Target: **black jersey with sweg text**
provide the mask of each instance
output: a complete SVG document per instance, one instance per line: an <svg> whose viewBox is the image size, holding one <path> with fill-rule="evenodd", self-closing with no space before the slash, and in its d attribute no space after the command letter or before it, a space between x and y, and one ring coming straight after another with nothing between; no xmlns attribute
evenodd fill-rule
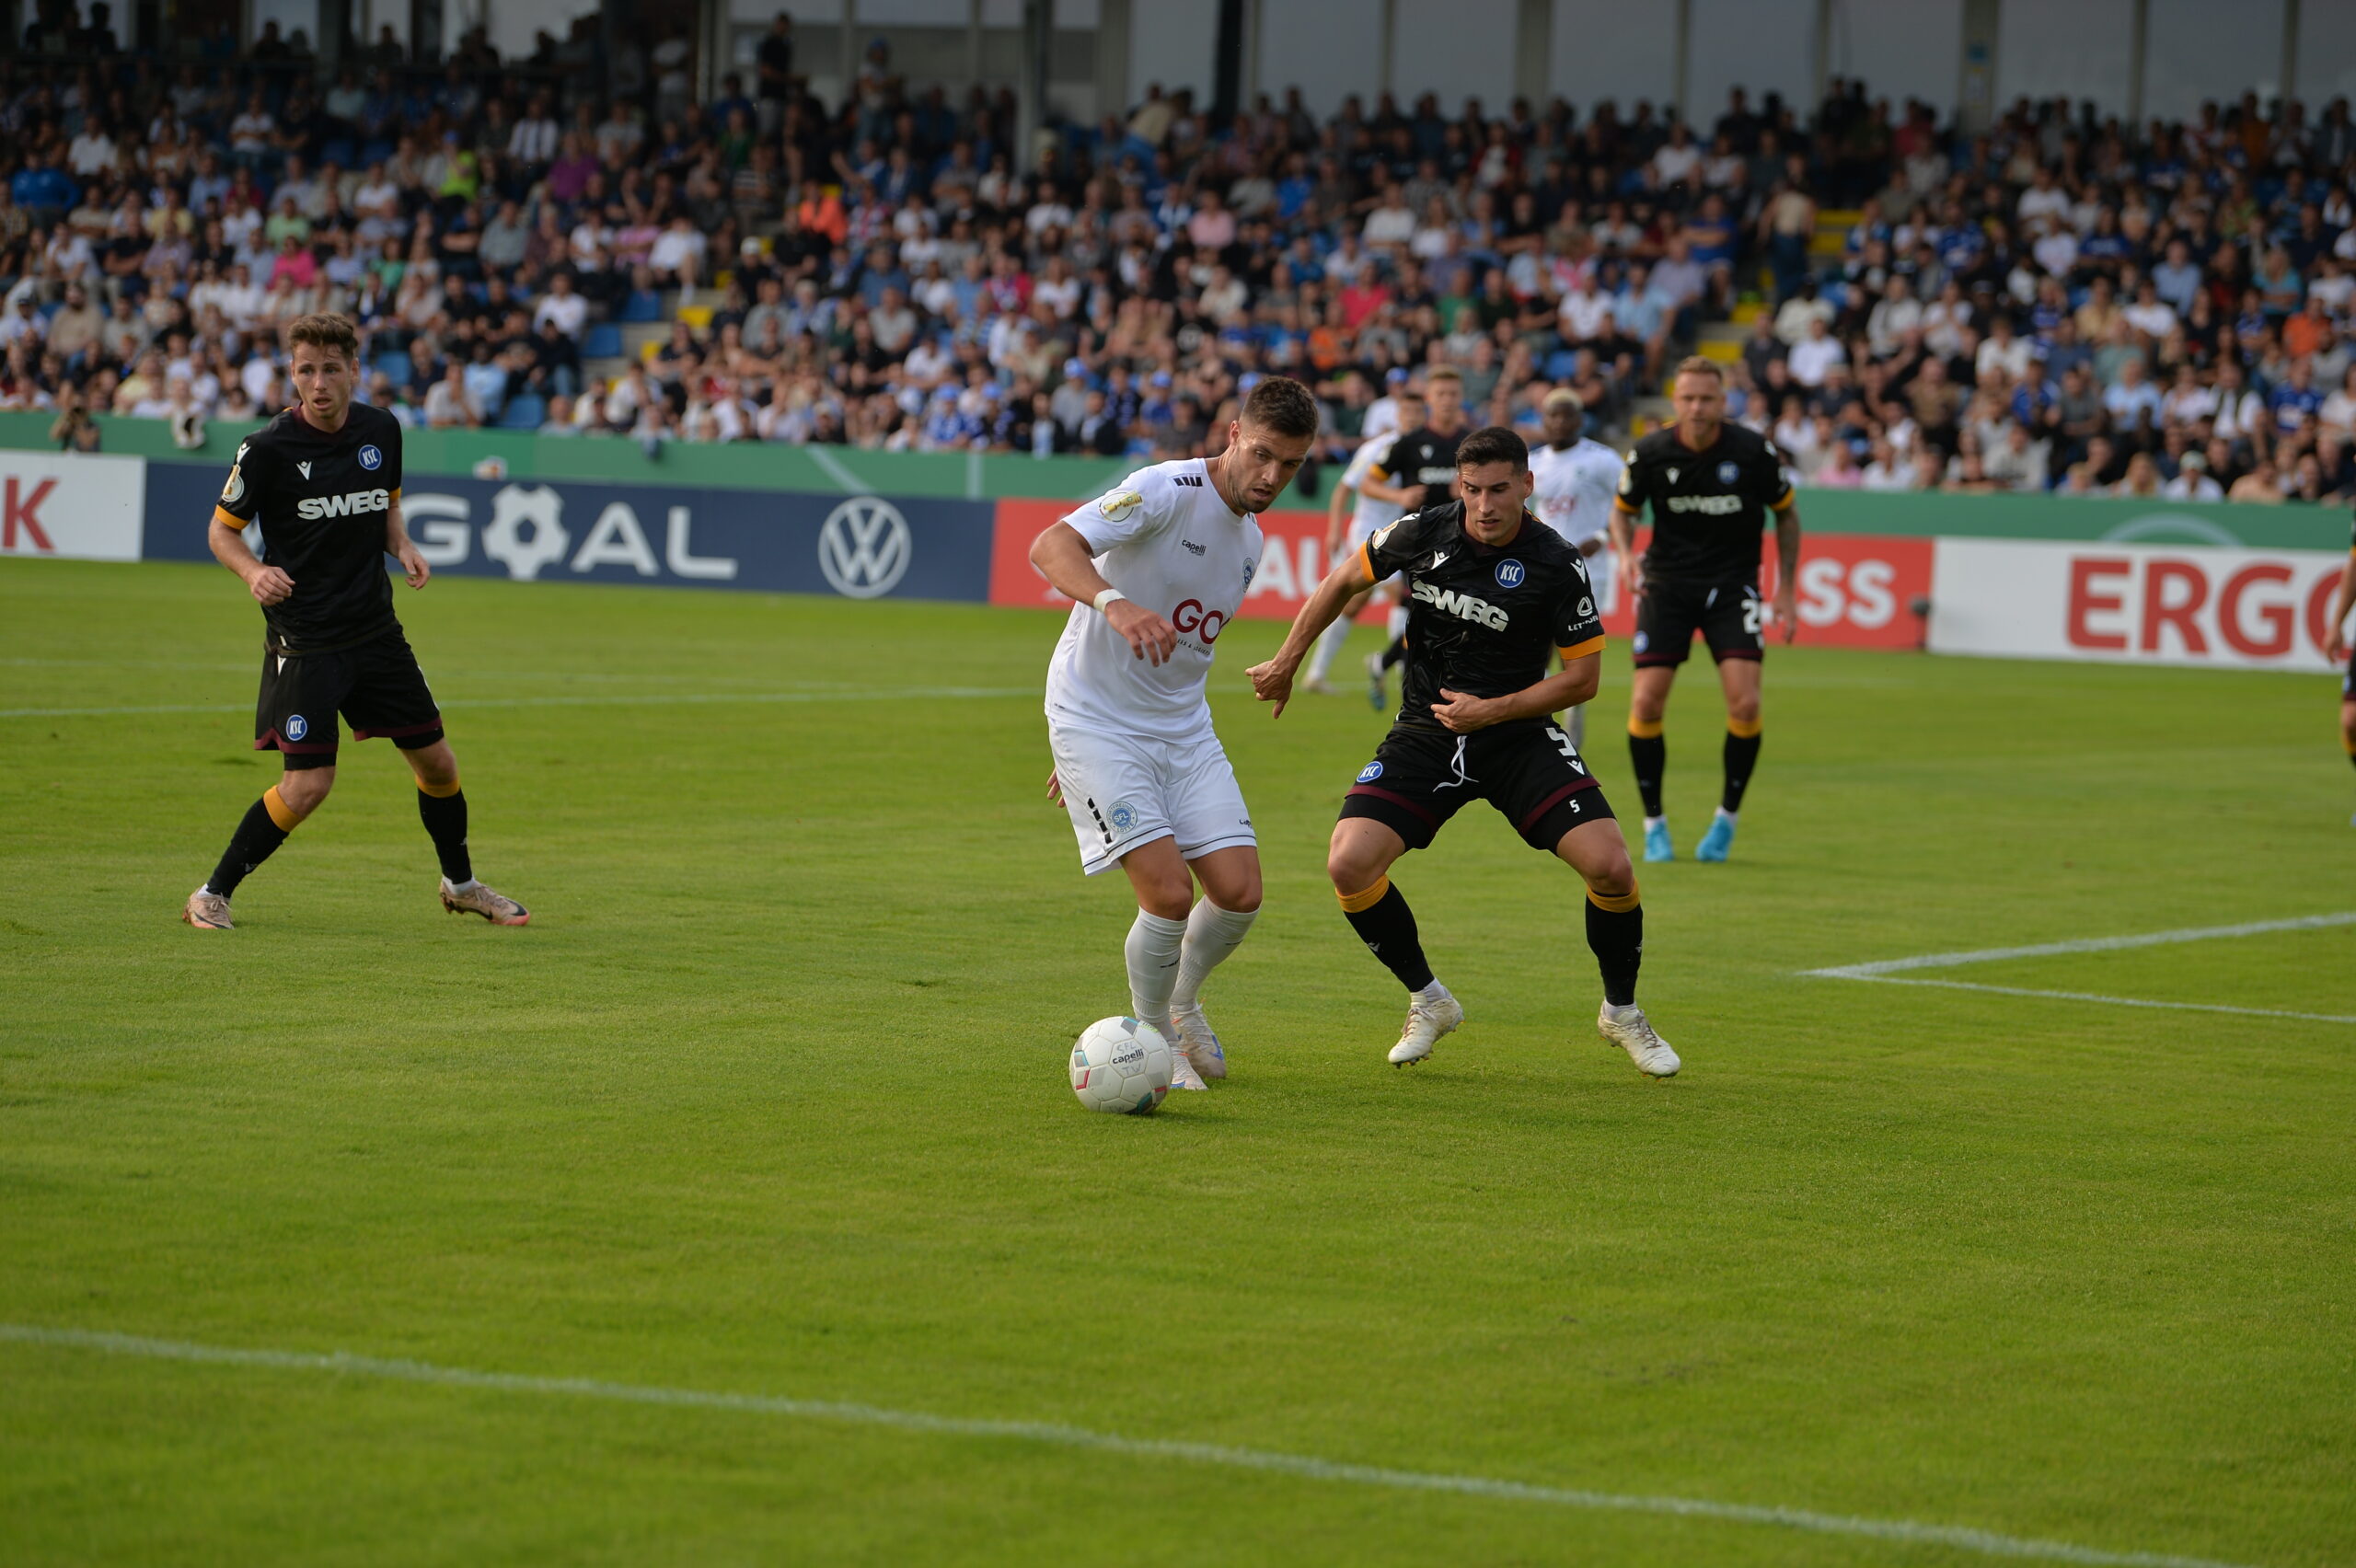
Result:
<svg viewBox="0 0 2356 1568"><path fill-rule="evenodd" d="M1524 690L1547 677L1550 654L1572 659L1600 651L1605 640L1583 556L1552 529L1526 512L1520 531L1504 546L1481 545L1463 529L1461 502L1451 502L1403 516L1375 534L1362 548L1368 571L1379 582L1397 572L1406 573L1407 643L1399 723L1423 728L1443 728L1430 712L1444 688L1468 696L1494 698Z"/></svg>
<svg viewBox="0 0 2356 1568"><path fill-rule="evenodd" d="M1462 440L1472 432L1468 425L1449 434L1441 434L1427 427L1396 437L1387 453L1370 470L1372 478L1390 485L1421 485L1423 492L1419 507L1426 510L1449 502L1457 472L1457 453Z"/></svg>
<svg viewBox="0 0 2356 1568"><path fill-rule="evenodd" d="M1729 420L1711 446L1699 452L1683 444L1674 425L1646 435L1628 452L1615 506L1621 512L1638 515L1650 504L1653 532L1643 561L1646 576L1720 585L1757 585L1761 568L1762 534L1773 511L1788 503L1794 491L1780 452L1766 437Z"/></svg>
<svg viewBox="0 0 2356 1568"><path fill-rule="evenodd" d="M398 627L385 559L387 515L402 483L402 430L397 419L382 409L354 402L341 431L325 433L291 407L241 444L218 504L214 523L241 529L258 520L262 536L261 559L289 575L294 586L287 599L263 609L271 647L281 652L319 652L358 645Z"/></svg>

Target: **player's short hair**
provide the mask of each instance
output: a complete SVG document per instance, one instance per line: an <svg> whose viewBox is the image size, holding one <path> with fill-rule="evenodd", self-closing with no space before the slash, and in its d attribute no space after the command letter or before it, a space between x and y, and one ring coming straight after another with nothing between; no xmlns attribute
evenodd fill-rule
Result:
<svg viewBox="0 0 2356 1568"><path fill-rule="evenodd" d="M331 313L313 313L297 317L286 328L286 341L290 354L297 345L307 344L339 352L349 362L357 364L359 358L359 342L353 325L342 316Z"/></svg>
<svg viewBox="0 0 2356 1568"><path fill-rule="evenodd" d="M1564 387L1558 387L1546 394L1542 402L1542 409L1551 410L1558 407L1566 407L1577 412L1583 412L1583 403L1575 390Z"/></svg>
<svg viewBox="0 0 2356 1568"><path fill-rule="evenodd" d="M1680 362L1674 374L1677 378L1691 374L1708 375L1724 386L1726 378L1724 367L1715 361L1703 355L1695 354L1687 356Z"/></svg>
<svg viewBox="0 0 2356 1568"><path fill-rule="evenodd" d="M1458 447L1457 465L1460 468L1472 467L1498 462L1510 463L1517 471L1528 469L1529 449L1523 438L1508 427L1493 425L1480 429L1464 437Z"/></svg>
<svg viewBox="0 0 2356 1568"><path fill-rule="evenodd" d="M1444 381L1456 383L1461 388L1462 384L1462 374L1454 366L1441 363L1428 371L1425 378L1427 386Z"/></svg>
<svg viewBox="0 0 2356 1568"><path fill-rule="evenodd" d="M1411 401L1420 403L1426 401L1424 395L1421 391L1411 386L1403 386L1393 397L1395 402L1404 402Z"/></svg>
<svg viewBox="0 0 2356 1568"><path fill-rule="evenodd" d="M1320 428L1320 413L1313 397L1301 383L1285 376L1267 376L1253 386L1242 404L1241 419L1276 435L1294 438L1315 437Z"/></svg>

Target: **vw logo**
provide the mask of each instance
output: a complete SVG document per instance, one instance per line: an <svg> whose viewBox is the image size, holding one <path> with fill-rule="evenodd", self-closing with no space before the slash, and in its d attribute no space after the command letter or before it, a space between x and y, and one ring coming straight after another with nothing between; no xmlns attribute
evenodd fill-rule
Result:
<svg viewBox="0 0 2356 1568"><path fill-rule="evenodd" d="M829 584L840 594L860 600L887 594L902 580L913 556L912 536L907 521L893 504L874 496L860 496L842 502L830 512L821 528L818 545L819 564Z"/></svg>

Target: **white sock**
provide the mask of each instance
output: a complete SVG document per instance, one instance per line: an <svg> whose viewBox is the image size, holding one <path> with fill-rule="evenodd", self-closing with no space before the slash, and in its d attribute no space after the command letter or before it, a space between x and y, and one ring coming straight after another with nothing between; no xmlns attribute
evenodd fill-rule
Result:
<svg viewBox="0 0 2356 1568"><path fill-rule="evenodd" d="M1193 1009L1198 1003L1199 991L1209 973L1240 945L1256 918L1257 910L1240 912L1224 910L1205 897L1196 902L1186 923L1176 982L1170 997L1172 1011Z"/></svg>
<svg viewBox="0 0 2356 1568"><path fill-rule="evenodd" d="M466 882L450 883L450 888L453 893L464 894L481 886L477 879L469 878Z"/></svg>
<svg viewBox="0 0 2356 1568"><path fill-rule="evenodd" d="M1716 818L1731 824L1737 822L1738 813L1727 810L1722 806L1716 809Z"/></svg>
<svg viewBox="0 0 2356 1568"><path fill-rule="evenodd" d="M1140 908L1126 941L1125 948L1134 1017L1159 1029L1165 1026L1169 1019L1171 992L1176 981L1182 945L1189 928L1186 921L1163 918Z"/></svg>
<svg viewBox="0 0 2356 1568"><path fill-rule="evenodd" d="M1447 987L1436 978L1427 986L1412 994L1418 998L1428 1001L1437 1000L1450 995Z"/></svg>
<svg viewBox="0 0 2356 1568"><path fill-rule="evenodd" d="M1338 617L1320 637L1315 645L1310 663L1308 677L1312 683L1324 679L1347 638L1351 624L1347 617Z"/></svg>
<svg viewBox="0 0 2356 1568"><path fill-rule="evenodd" d="M1647 830L1659 826L1664 826L1667 821L1665 814L1660 816L1647 816L1644 818L1645 824Z"/></svg>

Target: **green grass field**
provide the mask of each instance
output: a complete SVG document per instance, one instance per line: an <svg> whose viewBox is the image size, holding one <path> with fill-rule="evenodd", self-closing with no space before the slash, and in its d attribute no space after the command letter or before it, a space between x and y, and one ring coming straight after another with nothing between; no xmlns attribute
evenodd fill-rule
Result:
<svg viewBox="0 0 2356 1568"><path fill-rule="evenodd" d="M1213 702L1263 836L1267 912L1207 994L1235 1076L1148 1119L1086 1114L1063 1082L1070 1038L1125 1004L1126 889L1082 879L1047 773L1037 691L1057 619L1004 610L444 580L401 603L464 765L479 873L534 907L523 931L445 917L406 772L384 742L347 748L337 795L238 894L235 934L197 934L175 917L276 763L248 749L259 617L217 570L1 562L0 593L0 1560L42 1563L1948 1563L1989 1561L1976 1528L2073 1561L2326 1564L2356 1560L2356 1024L1807 977L1814 967L2356 910L2356 801L2327 680L1792 651L1771 658L1765 752L1733 865L1647 867L1645 999L1687 1069L1655 1085L1593 1034L1598 987L1573 879L1478 809L1397 875L1472 1021L1415 1073L1385 1066L1404 999L1338 917L1322 862L1334 805L1382 728L1357 698L1306 699L1272 725L1242 681L1279 628L1230 629ZM2356 925L1910 972L1910 977L2318 1015L2356 1015ZM441 1368L1021 1423L1582 1493L1811 1512L1782 1521L1057 1440L374 1366L194 1359L185 1347L401 1359ZM1691 678L1670 710L1670 814L1690 847L1716 792L1716 698ZM1589 748L1614 805L1633 819L1614 650Z"/></svg>

